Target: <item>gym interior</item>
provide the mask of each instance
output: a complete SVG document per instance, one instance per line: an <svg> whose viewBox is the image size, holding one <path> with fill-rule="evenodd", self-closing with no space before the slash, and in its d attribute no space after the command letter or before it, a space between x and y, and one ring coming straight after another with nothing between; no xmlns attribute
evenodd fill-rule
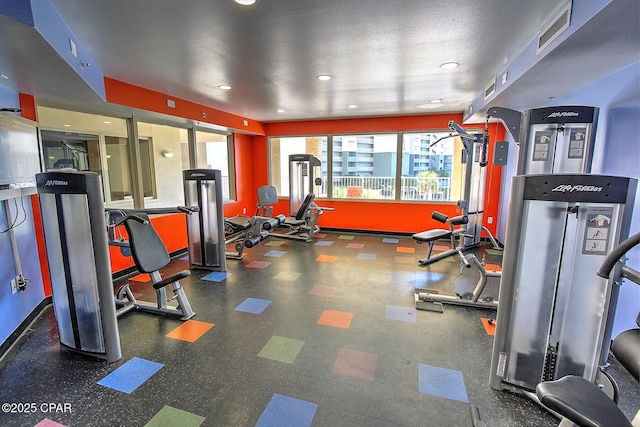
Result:
<svg viewBox="0 0 640 427"><path fill-rule="evenodd" d="M321 7L302 0L203 3L170 2L155 10L121 1L89 5L82 1L46 0L0 5L0 58L0 161L0 426L550 426L561 425L640 426L640 234L638 181L640 174L640 5L636 0L493 2L482 9L447 1L437 6L411 1L397 11L386 2L330 1ZM460 57L475 58L472 74L460 74L440 66L458 60L456 49L434 49L435 63L410 60L425 57L423 40L432 36L444 45L449 38L492 40L493 49L459 50ZM207 64L182 51L182 43L207 43ZM317 32L333 23L346 26L319 44ZM222 57L234 73L224 76L212 70ZM303 71L315 80L306 84L284 78ZM172 38L165 33L172 23L181 25Z"/></svg>

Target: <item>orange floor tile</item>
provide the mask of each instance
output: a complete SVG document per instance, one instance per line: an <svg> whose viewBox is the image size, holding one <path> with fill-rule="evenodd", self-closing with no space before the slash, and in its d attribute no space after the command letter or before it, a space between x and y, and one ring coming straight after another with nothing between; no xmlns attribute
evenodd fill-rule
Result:
<svg viewBox="0 0 640 427"><path fill-rule="evenodd" d="M210 329L214 327L214 324L195 320L188 320L178 327L166 335L167 337L181 340L189 342L194 342Z"/></svg>
<svg viewBox="0 0 640 427"><path fill-rule="evenodd" d="M353 318L353 313L331 310L325 310L319 319L317 324L336 327L345 329L349 328L351 322Z"/></svg>

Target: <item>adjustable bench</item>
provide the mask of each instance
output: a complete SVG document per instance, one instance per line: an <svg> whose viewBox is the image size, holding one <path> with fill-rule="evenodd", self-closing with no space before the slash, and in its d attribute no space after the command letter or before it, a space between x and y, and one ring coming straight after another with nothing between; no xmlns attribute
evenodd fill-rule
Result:
<svg viewBox="0 0 640 427"><path fill-rule="evenodd" d="M454 228L455 226L468 224L468 217L464 215L449 218L444 214L437 211L432 212L432 218L442 223L447 223L450 229L433 229L414 234L412 238L420 244L428 243L428 248L427 257L419 261L419 265L424 266L450 256L458 254L462 258L464 258L462 254L464 247L456 243L456 239L464 237L466 231L465 227ZM438 254L432 257L432 252L435 242L441 239L449 239L451 246L449 250Z"/></svg>

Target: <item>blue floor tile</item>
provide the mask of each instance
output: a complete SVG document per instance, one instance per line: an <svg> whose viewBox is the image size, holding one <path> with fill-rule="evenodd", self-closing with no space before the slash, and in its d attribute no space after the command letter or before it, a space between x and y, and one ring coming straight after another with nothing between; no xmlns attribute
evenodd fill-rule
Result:
<svg viewBox="0 0 640 427"><path fill-rule="evenodd" d="M408 307L388 305L387 304L386 309L385 318L388 319L408 322L411 323L416 323L416 311L414 307Z"/></svg>
<svg viewBox="0 0 640 427"><path fill-rule="evenodd" d="M269 252L265 253L265 256L274 257L281 257L286 254L286 251L270 250Z"/></svg>
<svg viewBox="0 0 640 427"><path fill-rule="evenodd" d="M427 365L419 364L419 393L428 394L464 402L468 402L467 394L462 372L454 370Z"/></svg>
<svg viewBox="0 0 640 427"><path fill-rule="evenodd" d="M319 241L315 244L318 246L329 246L333 245L334 242L332 241Z"/></svg>
<svg viewBox="0 0 640 427"><path fill-rule="evenodd" d="M220 282L226 279L231 273L225 272L212 272L202 277L202 280Z"/></svg>
<svg viewBox="0 0 640 427"><path fill-rule="evenodd" d="M245 312L256 314L260 314L270 305L272 301L268 300L253 298L248 298L235 308L236 311L240 311Z"/></svg>
<svg viewBox="0 0 640 427"><path fill-rule="evenodd" d="M163 364L134 357L98 382L98 384L129 394L146 381L164 366Z"/></svg>
<svg viewBox="0 0 640 427"><path fill-rule="evenodd" d="M255 426L258 427L299 427L310 426L318 406L314 403L278 394L274 394Z"/></svg>
<svg viewBox="0 0 640 427"><path fill-rule="evenodd" d="M383 243L399 243L399 239L393 238L383 238Z"/></svg>
<svg viewBox="0 0 640 427"><path fill-rule="evenodd" d="M377 256L376 254L360 253L357 255L357 259L366 260L376 260Z"/></svg>

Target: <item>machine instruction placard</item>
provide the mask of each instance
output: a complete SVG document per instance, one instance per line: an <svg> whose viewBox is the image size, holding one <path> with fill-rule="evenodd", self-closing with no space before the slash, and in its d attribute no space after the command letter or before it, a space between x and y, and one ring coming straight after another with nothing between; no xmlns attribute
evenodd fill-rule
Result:
<svg viewBox="0 0 640 427"><path fill-rule="evenodd" d="M552 136L552 131L536 131L534 137L533 156L532 161L546 161L549 159L549 155Z"/></svg>
<svg viewBox="0 0 640 427"><path fill-rule="evenodd" d="M608 245L611 228L613 213L613 207L592 208L587 211L587 215L583 243L582 254L605 255L608 253Z"/></svg>
<svg viewBox="0 0 640 427"><path fill-rule="evenodd" d="M585 128L572 128L570 131L569 144L568 159L579 159L583 158L585 146L585 140L587 129Z"/></svg>

